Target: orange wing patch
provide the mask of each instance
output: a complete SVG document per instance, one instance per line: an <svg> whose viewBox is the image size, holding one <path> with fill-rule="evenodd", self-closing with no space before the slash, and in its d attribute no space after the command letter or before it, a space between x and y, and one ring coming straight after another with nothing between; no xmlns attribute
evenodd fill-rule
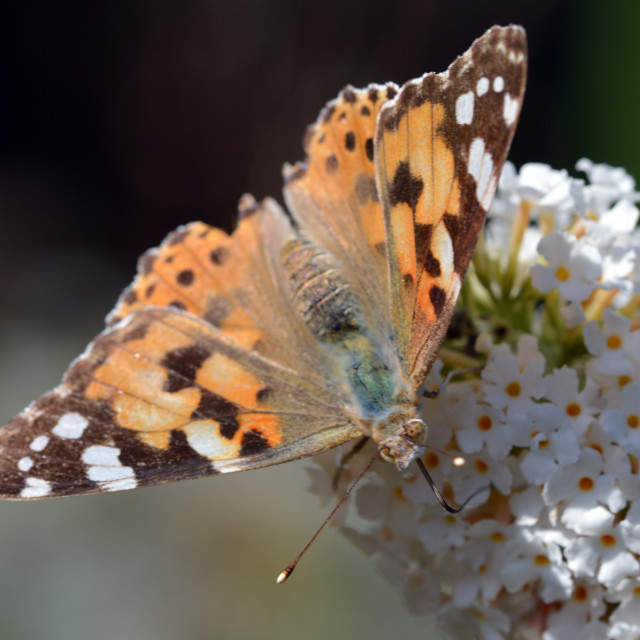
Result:
<svg viewBox="0 0 640 640"><path fill-rule="evenodd" d="M195 429L199 435L193 449L214 460L240 456L243 439L250 433L255 441L260 440L265 448L276 445L281 438L277 418L271 414L262 412L259 407L269 396L268 387L239 364L221 353L212 352L208 347L170 325L149 321L138 315L134 328L126 327L104 338L98 349L107 349L107 355L92 373L92 379L84 394L90 401L107 403L113 412L115 421L119 426L136 432L145 444L161 449L168 449L172 430L184 430L190 443Z"/></svg>

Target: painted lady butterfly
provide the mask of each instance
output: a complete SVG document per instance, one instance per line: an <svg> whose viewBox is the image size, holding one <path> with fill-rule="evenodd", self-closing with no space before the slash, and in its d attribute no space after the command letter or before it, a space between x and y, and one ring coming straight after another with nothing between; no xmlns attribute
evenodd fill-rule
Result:
<svg viewBox="0 0 640 640"><path fill-rule="evenodd" d="M402 86L372 85L362 91L347 87L322 112L305 137L306 162L284 167L285 196L293 222L272 199L241 198L238 227L232 235L198 222L179 228L141 258L137 276L107 318L107 327L69 367L62 383L0 429L0 495L7 499L28 499L113 491L265 466L309 456L365 434L379 443L381 456L404 470L420 450L406 435L419 438L427 428L417 415L419 389L435 358L452 315L461 284L514 133L523 98L526 72L526 38L521 27L491 28L442 74L429 73Z"/></svg>

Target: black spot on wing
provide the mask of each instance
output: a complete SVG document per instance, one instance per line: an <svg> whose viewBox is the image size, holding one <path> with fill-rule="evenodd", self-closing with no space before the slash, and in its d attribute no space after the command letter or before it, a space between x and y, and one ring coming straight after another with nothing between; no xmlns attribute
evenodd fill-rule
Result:
<svg viewBox="0 0 640 640"><path fill-rule="evenodd" d="M189 269L184 269L177 274L176 279L177 283L182 286L188 286L194 283L195 277L193 270Z"/></svg>
<svg viewBox="0 0 640 640"><path fill-rule="evenodd" d="M394 206L399 203L405 203L409 205L414 212L424 186L422 179L416 176L412 175L408 163L403 161L398 164L389 191L391 205Z"/></svg>
<svg viewBox="0 0 640 640"><path fill-rule="evenodd" d="M433 285L429 292L430 299L432 304L435 311L438 316L440 315L444 307L446 300L446 292L440 287L436 285Z"/></svg>
<svg viewBox="0 0 640 640"><path fill-rule="evenodd" d="M355 135L353 131L349 131L345 136L345 146L348 151L353 151L355 148Z"/></svg>
<svg viewBox="0 0 640 640"><path fill-rule="evenodd" d="M192 414L191 420L204 420L208 419L217 421L220 425L220 434L225 438L232 439L240 427L237 420L238 408L236 404L208 390L201 390L201 399L199 405Z"/></svg>
<svg viewBox="0 0 640 640"><path fill-rule="evenodd" d="M132 288L129 288L126 292L123 299L125 303L131 305L135 304L138 300L138 295L136 290Z"/></svg>
<svg viewBox="0 0 640 640"><path fill-rule="evenodd" d="M342 92L342 97L346 103L355 103L357 99L356 93L354 91L351 87L346 87Z"/></svg>
<svg viewBox="0 0 640 640"><path fill-rule="evenodd" d="M331 154L327 157L325 165L327 173L331 174L336 172L338 168L338 160L335 154Z"/></svg>
<svg viewBox="0 0 640 640"><path fill-rule="evenodd" d="M176 392L182 389L194 386L197 373L205 360L211 355L211 351L201 345L191 345L193 346L179 348L167 353L161 362L162 366L168 369L168 377L164 384L164 390L170 392Z"/></svg>
<svg viewBox="0 0 640 640"><path fill-rule="evenodd" d="M258 430L250 430L243 434L241 443L240 456L246 456L261 453L270 447L268 441Z"/></svg>
<svg viewBox="0 0 640 640"><path fill-rule="evenodd" d="M437 277L441 275L441 269L439 260L432 254L432 247L433 225L429 224L415 224L415 231L416 253L418 267L424 269L431 277Z"/></svg>
<svg viewBox="0 0 640 640"><path fill-rule="evenodd" d="M228 247L221 246L211 250L209 256L211 262L215 265L219 265L223 264L227 261L230 256L230 252Z"/></svg>
<svg viewBox="0 0 640 640"><path fill-rule="evenodd" d="M374 145L373 138L369 137L365 142L365 149L366 155L368 159L369 160L373 162L374 158Z"/></svg>

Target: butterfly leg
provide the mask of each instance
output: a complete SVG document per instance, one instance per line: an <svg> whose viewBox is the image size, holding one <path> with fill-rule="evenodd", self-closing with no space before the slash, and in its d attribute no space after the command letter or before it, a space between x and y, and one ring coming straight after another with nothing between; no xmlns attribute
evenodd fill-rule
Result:
<svg viewBox="0 0 640 640"><path fill-rule="evenodd" d="M442 383L436 388L432 390L423 390L422 395L425 397L433 399L437 397L445 390L452 378L461 375L477 372L482 370L483 366L477 366L464 369L450 371L447 375Z"/></svg>
<svg viewBox="0 0 640 640"><path fill-rule="evenodd" d="M337 468L332 480L332 489L337 490L342 474L349 460L355 456L364 446L370 438L367 436L362 436L356 443L347 453L343 455Z"/></svg>

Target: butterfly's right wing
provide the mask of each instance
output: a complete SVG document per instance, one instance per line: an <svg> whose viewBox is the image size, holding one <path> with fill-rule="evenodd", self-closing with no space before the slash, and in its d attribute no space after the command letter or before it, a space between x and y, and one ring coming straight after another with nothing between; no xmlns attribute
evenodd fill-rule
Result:
<svg viewBox="0 0 640 640"><path fill-rule="evenodd" d="M306 161L284 166L285 198L294 218L304 233L339 259L347 277L359 286L372 311L369 321L378 323L382 336L391 334L393 318L388 287L385 222L376 187L374 152L376 124L381 107L396 96L398 88L393 82L386 85L371 85L365 89L345 88L336 99L327 104L314 124L308 127L304 142Z"/></svg>

